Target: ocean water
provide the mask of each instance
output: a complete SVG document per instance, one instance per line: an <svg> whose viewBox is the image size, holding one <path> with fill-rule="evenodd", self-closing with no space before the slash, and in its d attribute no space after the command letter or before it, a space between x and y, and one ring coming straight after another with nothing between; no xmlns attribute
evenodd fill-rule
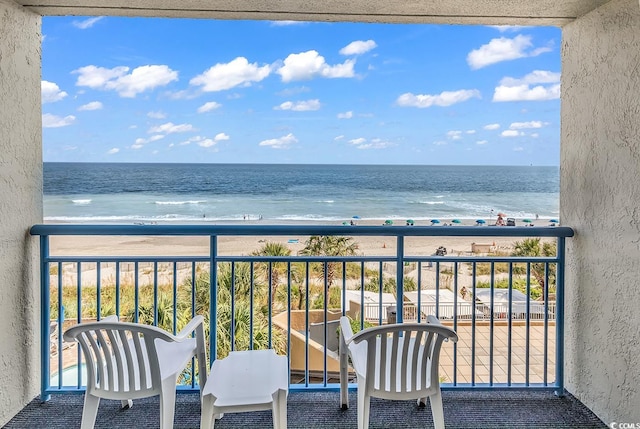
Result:
<svg viewBox="0 0 640 429"><path fill-rule="evenodd" d="M44 218L49 222L112 223L151 222L233 222L248 219L274 223L290 221L305 222L326 222L344 221L358 215L362 220L373 219L414 220L418 223L432 219L467 219L488 218L501 211L514 218L539 217L543 219L557 218L559 213L559 167L526 166L426 166L364 165L182 164L50 163L44 163Z"/></svg>

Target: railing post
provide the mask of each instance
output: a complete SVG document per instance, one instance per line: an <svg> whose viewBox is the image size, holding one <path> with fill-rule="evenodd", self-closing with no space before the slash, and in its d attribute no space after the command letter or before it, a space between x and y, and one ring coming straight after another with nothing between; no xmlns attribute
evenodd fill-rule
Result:
<svg viewBox="0 0 640 429"><path fill-rule="evenodd" d="M565 237L558 237L557 246L557 254L558 262L556 272L556 384L557 388L555 392L557 396L564 396L565 392L564 385L564 286L565 250Z"/></svg>
<svg viewBox="0 0 640 429"><path fill-rule="evenodd" d="M210 348L209 353L211 364L214 362L217 357L216 353L217 349L217 235L211 235L210 238L210 304L209 312L210 332Z"/></svg>
<svg viewBox="0 0 640 429"><path fill-rule="evenodd" d="M50 346L49 342L50 338L50 310L49 306L50 302L50 283L48 266L49 248L49 235L40 235L40 267L41 301L41 399L42 403L50 399L50 395L46 393L50 386ZM62 325L57 328L62 332Z"/></svg>
<svg viewBox="0 0 640 429"><path fill-rule="evenodd" d="M403 323L403 291L404 269L404 236L400 235L397 238L397 266L396 283L397 287L396 296L396 323Z"/></svg>

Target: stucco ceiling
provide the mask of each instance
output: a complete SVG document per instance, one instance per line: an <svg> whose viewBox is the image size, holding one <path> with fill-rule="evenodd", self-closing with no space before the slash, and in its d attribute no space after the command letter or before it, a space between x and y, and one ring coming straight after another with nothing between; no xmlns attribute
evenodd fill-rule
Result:
<svg viewBox="0 0 640 429"><path fill-rule="evenodd" d="M530 25L563 25L610 1L608 0L119 0L118 0L13 0L40 15L137 16L275 20L332 21L410 23L493 24Z"/></svg>

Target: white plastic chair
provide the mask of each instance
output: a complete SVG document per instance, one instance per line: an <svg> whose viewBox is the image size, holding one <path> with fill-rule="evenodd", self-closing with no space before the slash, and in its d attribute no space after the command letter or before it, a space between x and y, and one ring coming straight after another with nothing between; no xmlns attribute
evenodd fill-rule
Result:
<svg viewBox="0 0 640 429"><path fill-rule="evenodd" d="M419 405L424 405L429 396L435 429L444 429L444 418L439 378L439 356L442 343L446 340L457 341L457 335L453 330L442 325L436 317L428 316L427 323L408 323L384 325L365 329L354 335L348 318L344 316L340 320L340 386L342 409L348 408L348 358L349 356L357 378L357 415L358 429L369 428L370 397L397 400L417 399Z"/></svg>
<svg viewBox="0 0 640 429"><path fill-rule="evenodd" d="M99 404L101 398L116 400L121 400L123 408L133 405L131 400L160 395L160 429L168 429L173 427L177 379L194 356L198 359L199 381L200 386L204 386L207 376L206 349L202 316L195 316L176 337L157 327L135 323L119 322L116 316L110 316L98 322L82 323L66 330L63 337L68 341L76 341L80 344L86 364L87 372L87 381L82 420L81 429L93 429ZM191 336L192 331L196 333L195 338Z"/></svg>

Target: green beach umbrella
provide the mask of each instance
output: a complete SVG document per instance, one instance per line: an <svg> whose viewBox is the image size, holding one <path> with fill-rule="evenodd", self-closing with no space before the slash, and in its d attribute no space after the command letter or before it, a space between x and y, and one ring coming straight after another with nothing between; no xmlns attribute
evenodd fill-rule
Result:
<svg viewBox="0 0 640 429"><path fill-rule="evenodd" d="M389 219L388 219L386 220L385 220L384 224L387 225L393 225L393 221Z"/></svg>
<svg viewBox="0 0 640 429"><path fill-rule="evenodd" d="M481 225L481 224L485 224L487 222L483 219L477 219L476 222L476 224Z"/></svg>
<svg viewBox="0 0 640 429"><path fill-rule="evenodd" d="M407 219L406 222L407 225L414 225L414 220L412 219Z"/></svg>
<svg viewBox="0 0 640 429"><path fill-rule="evenodd" d="M441 222L437 219L433 219L430 221L432 225L437 224L438 224Z"/></svg>
<svg viewBox="0 0 640 429"><path fill-rule="evenodd" d="M450 222L457 224L459 224L462 222L458 219L454 219Z"/></svg>
<svg viewBox="0 0 640 429"><path fill-rule="evenodd" d="M530 219L526 218L521 220L523 221L522 222L526 223L530 223L533 221Z"/></svg>
<svg viewBox="0 0 640 429"><path fill-rule="evenodd" d="M346 221L342 222L342 225L349 225L350 223Z"/></svg>

